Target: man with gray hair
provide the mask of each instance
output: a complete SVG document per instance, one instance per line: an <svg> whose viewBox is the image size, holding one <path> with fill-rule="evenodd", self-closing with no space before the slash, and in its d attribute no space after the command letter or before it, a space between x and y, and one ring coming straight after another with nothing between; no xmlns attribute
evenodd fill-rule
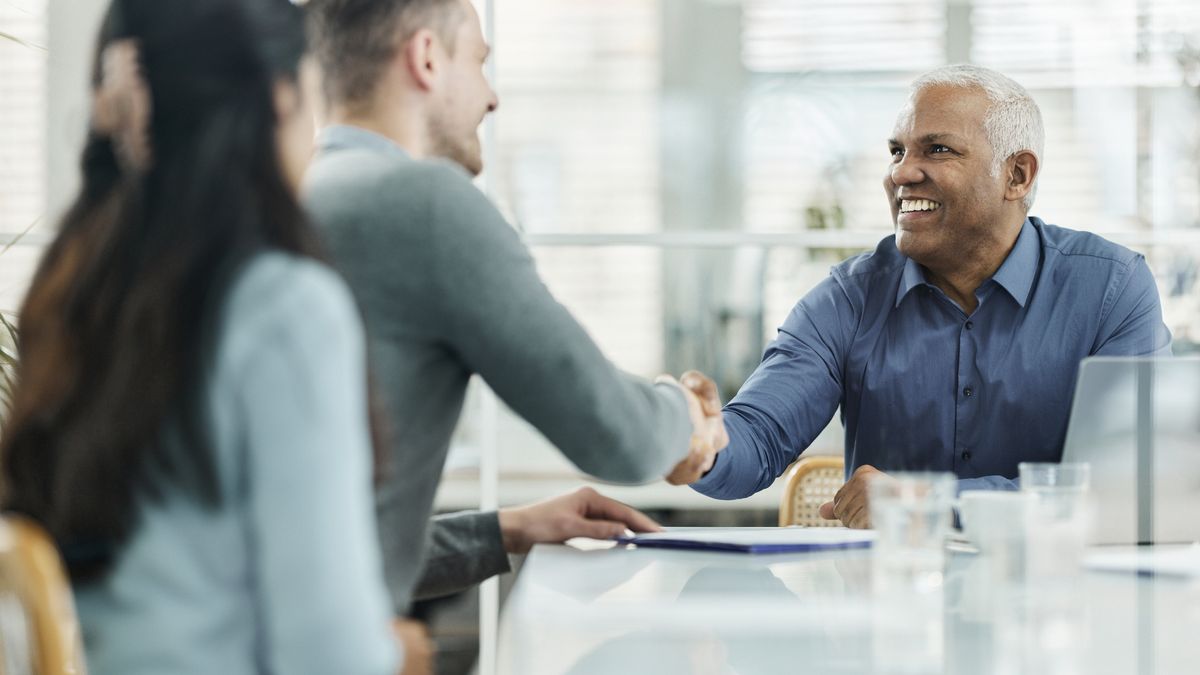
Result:
<svg viewBox="0 0 1200 675"><path fill-rule="evenodd" d="M1042 162L1044 135L1039 108L1024 88L1009 78L980 66L956 65L935 70L915 80L888 144L890 162L883 182L896 230L872 251L846 260L796 305L750 378L723 411L730 444L694 489L720 499L742 498L770 485L809 445L841 406L849 480L821 513L854 528L870 526L865 484L883 471L927 470L955 472L962 488L1013 489L1019 461L1059 462L1080 359L1095 355L1144 355L1169 350L1170 336L1162 320L1157 287L1143 257L1095 235L1056 227L1029 215Z"/></svg>

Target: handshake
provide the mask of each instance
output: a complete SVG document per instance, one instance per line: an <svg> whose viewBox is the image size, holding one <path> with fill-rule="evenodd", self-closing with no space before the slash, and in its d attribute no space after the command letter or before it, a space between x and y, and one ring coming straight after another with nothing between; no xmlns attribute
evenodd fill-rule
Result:
<svg viewBox="0 0 1200 675"><path fill-rule="evenodd" d="M690 484L700 479L714 464L717 453L724 449L729 443L721 412L722 406L717 388L712 379L697 371L688 371L677 380L669 375L660 375L655 382L674 384L684 393L692 428L688 455L674 467L665 477L668 483L675 485Z"/></svg>

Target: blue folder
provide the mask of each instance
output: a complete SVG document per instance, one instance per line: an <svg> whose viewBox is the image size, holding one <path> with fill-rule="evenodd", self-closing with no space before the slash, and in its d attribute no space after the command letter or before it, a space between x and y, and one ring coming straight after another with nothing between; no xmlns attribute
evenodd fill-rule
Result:
<svg viewBox="0 0 1200 675"><path fill-rule="evenodd" d="M670 528L663 532L637 535L617 538L618 543L635 545L640 548L656 548L761 554L808 552L866 548L871 546L875 538L875 532L867 530L851 530L844 528L811 528L789 527L785 528Z"/></svg>

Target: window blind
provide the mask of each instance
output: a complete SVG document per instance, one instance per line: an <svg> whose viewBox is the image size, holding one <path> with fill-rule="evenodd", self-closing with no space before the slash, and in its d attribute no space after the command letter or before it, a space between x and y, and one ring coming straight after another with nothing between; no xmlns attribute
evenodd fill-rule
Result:
<svg viewBox="0 0 1200 675"><path fill-rule="evenodd" d="M659 0L498 0L495 4L496 89L501 103L495 119L495 165L487 168L489 185L506 214L525 232L647 232L660 228L659 93L661 37ZM610 357L635 372L654 373L661 359L661 255L657 250L552 248L535 250L539 268L551 289L577 316Z"/></svg>
<svg viewBox="0 0 1200 675"><path fill-rule="evenodd" d="M15 235L25 230L40 218L44 203L45 85L46 50L45 25L46 0L0 0L0 250ZM0 310L16 310L40 252L35 246L13 246L0 257Z"/></svg>
<svg viewBox="0 0 1200 675"><path fill-rule="evenodd" d="M918 0L900 3L876 0L743 0L743 59L748 71L765 73L824 72L897 72L920 71L941 63L945 50L945 0Z"/></svg>

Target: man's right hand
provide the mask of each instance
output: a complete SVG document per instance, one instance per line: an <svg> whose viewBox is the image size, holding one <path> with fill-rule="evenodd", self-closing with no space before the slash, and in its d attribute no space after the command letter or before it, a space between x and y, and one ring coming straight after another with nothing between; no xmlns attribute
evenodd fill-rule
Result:
<svg viewBox="0 0 1200 675"><path fill-rule="evenodd" d="M431 675L435 672L434 657L436 649L424 623L409 619L395 619L393 623L393 631L398 642L402 645L403 653L403 664L399 675Z"/></svg>
<svg viewBox="0 0 1200 675"><path fill-rule="evenodd" d="M729 443L721 412L721 404L715 383L711 379L696 371L689 371L682 376L681 382L668 375L660 376L657 381L673 383L681 388L687 401L688 412L693 426L688 455L672 469L666 477L667 482L676 485L689 484L698 480L712 467L717 453L724 449Z"/></svg>

